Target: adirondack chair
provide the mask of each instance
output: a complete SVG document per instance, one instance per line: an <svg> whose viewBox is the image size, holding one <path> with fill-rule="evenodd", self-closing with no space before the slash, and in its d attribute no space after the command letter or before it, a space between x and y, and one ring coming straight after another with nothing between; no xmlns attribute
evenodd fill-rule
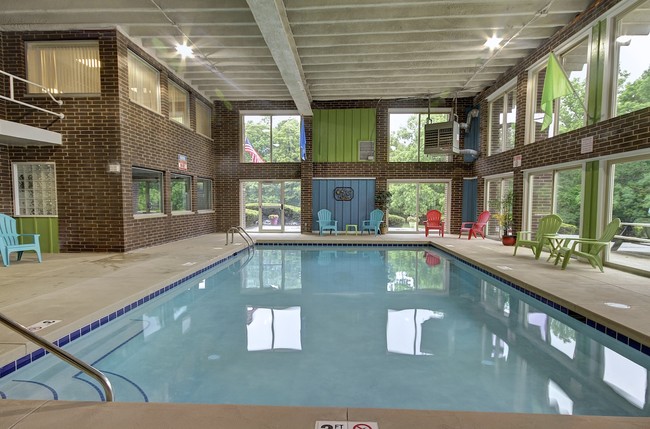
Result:
<svg viewBox="0 0 650 429"><path fill-rule="evenodd" d="M558 234L557 233L562 224L562 220L557 214L551 214L545 216L540 219L537 230L533 238L531 231L521 231L517 232L517 239L515 245L513 256L516 255L518 247L529 247L538 260L544 247L550 245L547 241L546 236Z"/></svg>
<svg viewBox="0 0 650 429"><path fill-rule="evenodd" d="M0 252L3 263L7 268L10 264L10 253L17 252L17 261L21 260L24 251L34 251L37 255L39 263L42 262L39 240L39 234L18 234L16 230L16 221L11 217L0 213ZM32 237L31 243L24 243L25 240L18 239L20 237Z"/></svg>
<svg viewBox="0 0 650 429"><path fill-rule="evenodd" d="M597 239L579 238L570 241L572 247L564 246L560 247L557 251L557 255L555 261L556 266L560 258L563 257L562 269L566 269L572 255L586 258L593 268L598 267L602 273L604 271L600 252L608 246L618 231L620 227L621 222L619 218L615 218L606 226L601 236ZM583 244L583 251L576 248L579 244Z"/></svg>
<svg viewBox="0 0 650 429"><path fill-rule="evenodd" d="M442 213L437 210L429 210L426 215L426 220L424 225L425 227L425 237L427 237L430 230L435 230L439 231L440 236L444 238L444 221L442 221Z"/></svg>
<svg viewBox="0 0 650 429"><path fill-rule="evenodd" d="M325 209L321 209L318 213L319 235L322 235L324 231L330 230L330 236L333 230L336 236L338 234L338 226L337 228L338 221L332 219L332 214L329 210Z"/></svg>
<svg viewBox="0 0 650 429"><path fill-rule="evenodd" d="M363 234L363 231L368 231L368 234L370 234L370 231L374 231L375 235L378 235L379 231L380 225L383 219L384 213L381 209L374 209L370 214L370 219L362 221L362 227L361 234Z"/></svg>
<svg viewBox="0 0 650 429"><path fill-rule="evenodd" d="M464 232L468 232L468 241L473 235L476 239L479 234L484 240L485 234L484 230L490 218L490 211L485 211L480 214L475 222L463 222L460 229L459 234L459 239Z"/></svg>

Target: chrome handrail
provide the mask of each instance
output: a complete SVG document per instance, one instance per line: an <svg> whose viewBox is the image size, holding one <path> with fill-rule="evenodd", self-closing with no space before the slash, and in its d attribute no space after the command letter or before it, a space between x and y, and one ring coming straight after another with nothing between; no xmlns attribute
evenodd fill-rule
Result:
<svg viewBox="0 0 650 429"><path fill-rule="evenodd" d="M0 74L4 75L9 77L9 87L10 93L9 97L3 96L5 95L0 95L0 99L12 102L38 110L59 117L57 118L62 119L66 116L62 113L58 113L24 102L15 99L14 80L18 80L38 87L44 90L45 93L56 103L60 106L63 104L63 101L55 98L52 94L50 90L44 86L39 84L9 73L0 70Z"/></svg>
<svg viewBox="0 0 650 429"><path fill-rule="evenodd" d="M249 246L254 246L254 241L250 235L240 226L232 226L234 227L230 227L226 233L226 245L228 245L228 236L229 232L231 234L231 238L230 243L234 243L234 232L237 232L246 242Z"/></svg>
<svg viewBox="0 0 650 429"><path fill-rule="evenodd" d="M114 398L111 383L103 373L72 355L54 344L35 334L16 322L6 317L4 314L0 313L0 322L11 329L15 332L25 337L79 370L98 381L103 388L107 402L111 402Z"/></svg>

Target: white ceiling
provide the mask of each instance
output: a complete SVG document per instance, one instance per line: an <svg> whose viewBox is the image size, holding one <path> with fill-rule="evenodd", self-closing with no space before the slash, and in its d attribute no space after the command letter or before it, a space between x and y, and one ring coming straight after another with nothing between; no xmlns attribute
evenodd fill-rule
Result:
<svg viewBox="0 0 650 429"><path fill-rule="evenodd" d="M463 2L436 0L77 0L22 0L4 3L0 16L0 31L89 29L118 28L208 98L232 100L294 100L302 114L310 114L310 100L376 99L473 96L492 84L499 76L529 54L590 4L591 0L468 0ZM185 42L194 48L195 58L182 60L173 46ZM493 35L504 38L500 48L491 51L483 46L487 38Z"/></svg>

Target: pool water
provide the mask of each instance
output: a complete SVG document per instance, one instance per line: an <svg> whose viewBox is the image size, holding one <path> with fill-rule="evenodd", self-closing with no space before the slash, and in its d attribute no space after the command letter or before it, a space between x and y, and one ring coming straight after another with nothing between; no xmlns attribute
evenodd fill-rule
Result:
<svg viewBox="0 0 650 429"><path fill-rule="evenodd" d="M355 407L642 416L650 414L646 403L649 357L545 305L445 254L426 247L354 247L258 246L253 252L205 273L69 344L64 348L104 372L112 382L116 401ZM0 379L0 398L26 399L101 400L104 394L95 381L49 355Z"/></svg>

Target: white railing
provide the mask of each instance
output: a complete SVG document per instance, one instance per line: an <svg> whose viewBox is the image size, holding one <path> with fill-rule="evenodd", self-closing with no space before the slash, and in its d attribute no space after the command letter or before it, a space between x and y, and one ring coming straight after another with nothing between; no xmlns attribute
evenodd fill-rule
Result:
<svg viewBox="0 0 650 429"><path fill-rule="evenodd" d="M9 97L3 96L5 95L0 95L0 99L2 99L22 105L56 116L60 119L64 119L64 114L55 112L36 106L20 101L15 99L14 88L14 80L18 80L24 82L28 84L34 85L44 90L53 101L59 105L59 106L63 104L63 100L58 100L54 97L49 89L39 84L30 81L0 70L0 74L4 75L9 77L9 82L10 92Z"/></svg>

